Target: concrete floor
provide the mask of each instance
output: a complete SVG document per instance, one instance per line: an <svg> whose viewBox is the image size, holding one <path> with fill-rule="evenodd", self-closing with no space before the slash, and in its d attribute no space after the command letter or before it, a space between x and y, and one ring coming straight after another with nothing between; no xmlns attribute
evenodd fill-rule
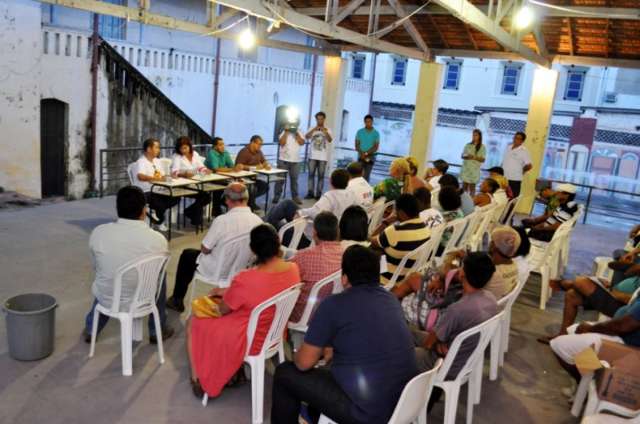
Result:
<svg viewBox="0 0 640 424"><path fill-rule="evenodd" d="M0 325L0 423L193 423L250 423L251 394L249 385L227 390L205 408L192 396L188 382L188 367L184 344L184 323L176 313L170 312L169 319L177 334L165 343L165 364L159 366L155 348L145 340L134 349L133 377L122 377L121 370L118 325L111 322L99 339L95 357L88 360L88 346L81 337L84 316L91 302L90 285L92 274L87 249L88 236L94 227L115 218L114 197L45 205L0 213L0 300L25 292L48 292L58 299L55 353L44 360L33 362L19 362L9 358L3 314ZM539 285L537 276L532 278L514 307L510 349L498 380L493 383L484 378L481 404L475 410L475 423L513 422L526 423L577 423L569 414L569 404L559 390L570 382L556 363L548 347L536 343L536 336L553 332L558 326L561 295L555 295L545 312L537 310ZM625 233L614 228L578 225L573 238L569 273L588 272L593 256L606 255L624 242ZM169 267L169 291L173 285L173 276L180 251L186 247L197 247L201 238L190 231L174 238L171 243L172 257ZM265 417L269 415L271 379L267 376L265 406ZM443 407L439 404L430 417L432 422L442 422ZM460 423L464 417L466 394L463 390L458 410Z"/></svg>

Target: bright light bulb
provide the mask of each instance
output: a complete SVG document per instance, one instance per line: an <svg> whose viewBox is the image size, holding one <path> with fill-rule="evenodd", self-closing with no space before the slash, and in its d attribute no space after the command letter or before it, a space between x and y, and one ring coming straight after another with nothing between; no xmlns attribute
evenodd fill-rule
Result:
<svg viewBox="0 0 640 424"><path fill-rule="evenodd" d="M294 107L288 107L285 112L285 115L288 123L293 123L297 122L299 115L299 114L298 110Z"/></svg>
<svg viewBox="0 0 640 424"><path fill-rule="evenodd" d="M530 26L534 18L534 14L532 10L529 6L522 6L517 12L514 17L514 24L517 29L524 29Z"/></svg>
<svg viewBox="0 0 640 424"><path fill-rule="evenodd" d="M240 33L238 38L238 42L241 49L248 50L254 47L256 43L255 35L253 33L248 27Z"/></svg>

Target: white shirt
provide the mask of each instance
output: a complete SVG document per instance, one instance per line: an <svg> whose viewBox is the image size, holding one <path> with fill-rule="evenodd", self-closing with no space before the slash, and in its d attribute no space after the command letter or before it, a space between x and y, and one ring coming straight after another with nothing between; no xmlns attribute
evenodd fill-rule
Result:
<svg viewBox="0 0 640 424"><path fill-rule="evenodd" d="M320 212L327 211L332 212L339 220L341 217L345 209L354 204L358 204L351 191L344 189L332 189L322 195L320 199L310 208L302 209L299 210L300 215L308 218L312 221Z"/></svg>
<svg viewBox="0 0 640 424"><path fill-rule="evenodd" d="M301 162L300 153L301 146L296 140L295 134L289 131L283 131L278 138L280 138L286 133L286 143L279 146L279 160L296 163ZM300 137L304 139L304 135L298 130L297 133Z"/></svg>
<svg viewBox="0 0 640 424"><path fill-rule="evenodd" d="M440 184L439 182L442 175L439 175L432 177L428 180L428 184L432 187L431 191L440 190Z"/></svg>
<svg viewBox="0 0 640 424"><path fill-rule="evenodd" d="M309 139L310 143L310 151L309 158L313 160L328 161L328 150L330 147L330 143L326 135L321 131L314 131ZM325 127L329 136L333 138L331 131ZM309 131L314 128L313 126Z"/></svg>
<svg viewBox="0 0 640 424"><path fill-rule="evenodd" d="M186 156L178 154L174 154L172 158L171 171L173 177L177 177L179 173L191 172L196 175L200 170L205 169L203 157L199 155L196 151L193 151L192 159L190 162Z"/></svg>
<svg viewBox="0 0 640 424"><path fill-rule="evenodd" d="M168 243L162 234L151 229L144 221L119 218L116 222L100 225L93 230L90 236L89 243L90 253L95 272L95 277L92 287L92 293L101 305L107 308L111 308L114 286L114 279L117 269L128 262L146 254L157 253L168 253ZM135 271L123 275L120 302L120 311L127 311L137 287L138 280Z"/></svg>
<svg viewBox="0 0 640 424"><path fill-rule="evenodd" d="M263 223L262 219L252 212L248 206L241 206L233 208L226 213L215 218L210 227L202 242L205 247L213 251L207 255L202 253L197 257L198 270L205 278L213 274L219 258L218 253L215 248L220 246L223 242L230 238L242 235L247 234L255 227ZM249 249L249 242L245 248Z"/></svg>
<svg viewBox="0 0 640 424"><path fill-rule="evenodd" d="M433 208L422 210L419 215L419 218L425 222L428 228L434 228L443 223L444 223L444 219L441 213L437 209Z"/></svg>
<svg viewBox="0 0 640 424"><path fill-rule="evenodd" d="M508 202L508 198L506 193L504 189L500 188L493 194L493 198L496 203L503 206L507 204Z"/></svg>
<svg viewBox="0 0 640 424"><path fill-rule="evenodd" d="M511 143L507 148L504 155L502 166L504 170L504 175L507 180L516 181L522 181L523 177L523 167L532 163L528 150L522 145L514 149Z"/></svg>
<svg viewBox="0 0 640 424"><path fill-rule="evenodd" d="M358 177L356 178L350 179L346 190L351 192L357 204L364 207L370 207L373 203L373 189L367 181L362 177Z"/></svg>
<svg viewBox="0 0 640 424"><path fill-rule="evenodd" d="M134 170L134 185L140 188L145 192L150 192L152 184L146 181L142 181L138 179L138 174L142 174L151 177L158 171L163 177L164 175L162 168L162 163L158 158L154 158L153 161L149 161L146 156L142 155L135 163Z"/></svg>

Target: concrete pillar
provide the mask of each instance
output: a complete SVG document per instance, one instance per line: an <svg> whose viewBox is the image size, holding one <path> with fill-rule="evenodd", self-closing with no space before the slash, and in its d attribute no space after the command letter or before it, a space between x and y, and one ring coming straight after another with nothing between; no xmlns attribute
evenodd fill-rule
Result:
<svg viewBox="0 0 640 424"><path fill-rule="evenodd" d="M420 166L419 175L427 166L427 162L430 158L430 153L437 119L439 100L439 94L442 87L442 78L444 66L441 64L433 62L422 62L420 66L418 86L416 97L411 145L409 154L417 159Z"/></svg>
<svg viewBox="0 0 640 424"><path fill-rule="evenodd" d="M346 88L347 60L337 56L326 56L324 59L324 70L321 108L326 114L326 124L331 131L333 136L333 141L329 150L328 155L329 171L333 170L333 162L335 155L334 151L337 144L340 140L340 131L342 126L342 122L344 103L344 96ZM312 111L313 114L318 111Z"/></svg>
<svg viewBox="0 0 640 424"><path fill-rule="evenodd" d="M524 175L521 192L523 198L518 207L517 212L527 214L531 212L536 195L535 186L536 179L539 177L543 161L546 142L550 129L555 97L559 74L555 70L543 68L537 68L534 73L525 132L527 136L525 145L531 155L532 169Z"/></svg>

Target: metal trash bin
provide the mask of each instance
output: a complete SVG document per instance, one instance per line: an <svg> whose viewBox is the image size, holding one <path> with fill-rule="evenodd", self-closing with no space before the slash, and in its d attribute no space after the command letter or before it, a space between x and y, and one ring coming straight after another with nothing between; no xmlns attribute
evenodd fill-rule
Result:
<svg viewBox="0 0 640 424"><path fill-rule="evenodd" d="M55 335L55 309L57 305L56 299L50 295L39 293L30 293L12 297L3 302L3 309L5 313L9 353L12 358L23 361L39 360L48 356L53 352Z"/></svg>

